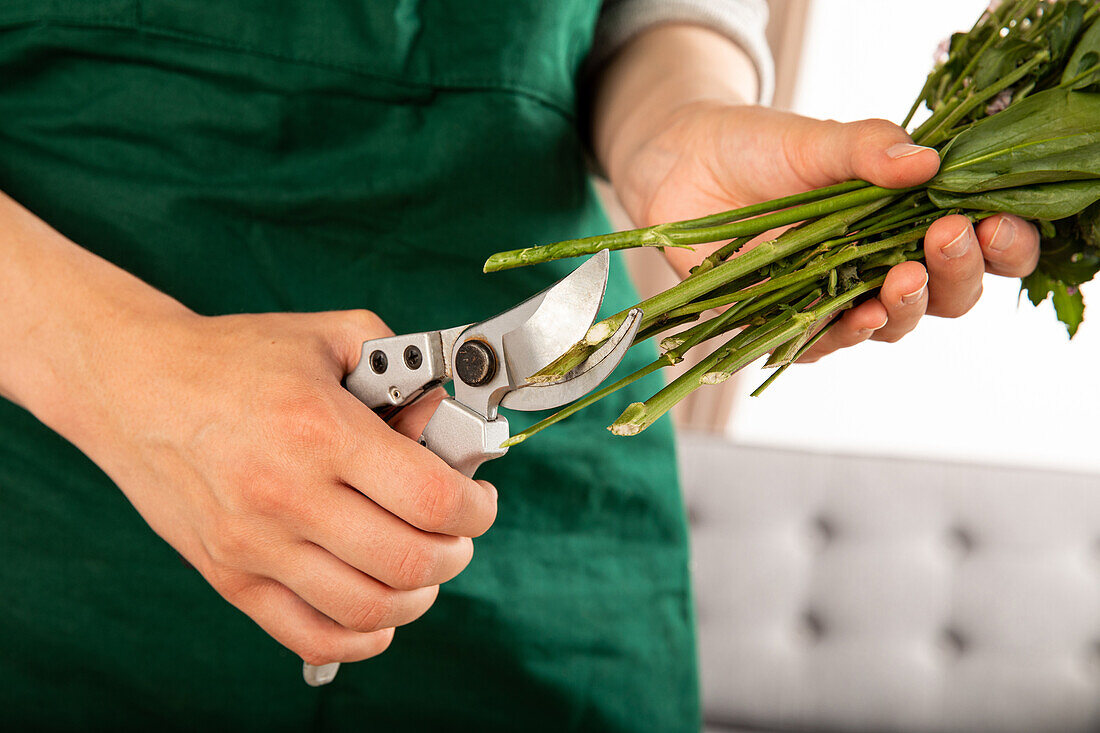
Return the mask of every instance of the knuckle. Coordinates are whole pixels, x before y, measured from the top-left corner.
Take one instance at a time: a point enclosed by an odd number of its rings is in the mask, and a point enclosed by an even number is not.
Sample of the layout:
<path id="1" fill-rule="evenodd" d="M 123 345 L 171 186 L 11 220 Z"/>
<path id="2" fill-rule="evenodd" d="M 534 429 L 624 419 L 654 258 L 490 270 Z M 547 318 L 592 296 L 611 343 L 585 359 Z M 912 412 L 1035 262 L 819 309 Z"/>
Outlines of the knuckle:
<path id="1" fill-rule="evenodd" d="M 273 406 L 271 421 L 271 430 L 275 439 L 295 452 L 318 453 L 326 454 L 338 447 L 339 437 L 344 434 L 342 422 L 337 411 L 333 405 L 318 394 L 301 394 L 282 399 Z"/>
<path id="2" fill-rule="evenodd" d="M 353 630 L 361 632 L 372 632 L 386 627 L 390 625 L 387 621 L 393 611 L 396 597 L 394 592 L 383 589 L 371 594 L 369 598 L 363 599 L 356 603 L 353 609 L 348 613 L 345 626 Z"/>
<path id="3" fill-rule="evenodd" d="M 245 574 L 224 564 L 216 561 L 203 569 L 203 575 L 213 588 L 228 601 L 235 605 L 246 599 L 253 586 L 253 581 Z"/>
<path id="4" fill-rule="evenodd" d="M 405 545 L 398 560 L 395 575 L 395 588 L 399 590 L 410 590 L 431 585 L 441 565 L 441 554 L 435 544 L 430 541 L 414 541 Z"/>
<path id="5" fill-rule="evenodd" d="M 454 478 L 439 471 L 429 471 L 424 474 L 415 490 L 415 503 L 420 527 L 428 531 L 443 532 L 455 526 L 461 519 L 466 502 L 466 493 L 464 487 Z"/>
<path id="6" fill-rule="evenodd" d="M 258 461 L 241 463 L 236 469 L 231 479 L 233 488 L 227 503 L 228 512 L 217 532 L 219 537 L 224 533 L 227 539 L 232 539 L 240 517 L 258 514 L 269 516 L 282 516 L 293 508 L 292 492 L 286 490 L 284 482 L 276 471 Z"/>
<path id="7" fill-rule="evenodd" d="M 851 129 L 858 140 L 863 141 L 870 139 L 885 137 L 897 137 L 899 128 L 893 123 L 884 119 L 878 118 L 871 118 L 850 123 Z"/>
<path id="8" fill-rule="evenodd" d="M 212 522 L 206 544 L 206 550 L 213 564 L 210 573 L 218 579 L 211 578 L 211 584 L 217 587 L 219 581 L 228 583 L 235 569 L 242 564 L 242 559 L 249 554 L 254 546 L 253 540 L 241 521 L 232 515 L 223 515 Z"/>
<path id="9" fill-rule="evenodd" d="M 374 333 L 380 331 L 390 331 L 382 319 L 373 311 L 366 309 L 355 309 L 346 312 L 347 317 L 354 327 Z"/>

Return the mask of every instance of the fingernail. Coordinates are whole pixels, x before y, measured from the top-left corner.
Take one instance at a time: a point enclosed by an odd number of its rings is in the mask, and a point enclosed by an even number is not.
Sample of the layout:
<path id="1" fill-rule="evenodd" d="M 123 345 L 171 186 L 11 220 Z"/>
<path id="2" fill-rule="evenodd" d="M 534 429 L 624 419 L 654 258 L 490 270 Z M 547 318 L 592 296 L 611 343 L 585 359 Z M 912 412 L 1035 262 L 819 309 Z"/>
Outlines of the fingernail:
<path id="1" fill-rule="evenodd" d="M 971 227 L 968 226 L 947 244 L 941 247 L 941 252 L 945 258 L 951 259 L 960 257 L 964 255 L 969 251 L 973 237 Z"/>
<path id="2" fill-rule="evenodd" d="M 886 154 L 893 159 L 901 159 L 915 155 L 927 150 L 936 151 L 932 148 L 909 143 L 899 143 L 892 146 L 886 150 Z"/>
<path id="3" fill-rule="evenodd" d="M 911 305 L 919 302 L 926 292 L 928 281 L 928 277 L 926 273 L 924 282 L 920 287 L 920 288 L 910 293 L 902 295 L 901 298 L 902 304 Z"/>
<path id="4" fill-rule="evenodd" d="M 857 330 L 857 335 L 864 338 L 869 336 L 886 326 L 888 322 L 888 316 L 884 316 L 882 322 L 875 326 L 862 328 Z"/>
<path id="5" fill-rule="evenodd" d="M 483 485 L 488 489 L 493 500 L 496 501 L 498 500 L 498 491 L 494 485 L 484 481 Z"/>
<path id="6" fill-rule="evenodd" d="M 1007 217 L 1002 217 L 998 223 L 995 229 L 989 245 L 990 249 L 1000 252 L 1005 251 L 1011 247 L 1016 237 L 1016 226 L 1014 221 Z"/>

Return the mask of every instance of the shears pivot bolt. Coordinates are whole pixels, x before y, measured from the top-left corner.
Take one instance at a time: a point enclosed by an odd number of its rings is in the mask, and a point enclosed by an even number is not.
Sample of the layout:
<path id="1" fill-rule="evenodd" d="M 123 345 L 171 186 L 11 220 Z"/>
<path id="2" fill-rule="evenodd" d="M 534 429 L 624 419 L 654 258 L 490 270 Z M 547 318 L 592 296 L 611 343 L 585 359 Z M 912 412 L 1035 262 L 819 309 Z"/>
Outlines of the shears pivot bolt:
<path id="1" fill-rule="evenodd" d="M 481 386 L 492 380 L 496 373 L 497 367 L 497 359 L 489 345 L 479 340 L 470 340 L 462 344 L 457 351 L 455 357 L 455 372 L 462 382 L 473 387 Z"/>

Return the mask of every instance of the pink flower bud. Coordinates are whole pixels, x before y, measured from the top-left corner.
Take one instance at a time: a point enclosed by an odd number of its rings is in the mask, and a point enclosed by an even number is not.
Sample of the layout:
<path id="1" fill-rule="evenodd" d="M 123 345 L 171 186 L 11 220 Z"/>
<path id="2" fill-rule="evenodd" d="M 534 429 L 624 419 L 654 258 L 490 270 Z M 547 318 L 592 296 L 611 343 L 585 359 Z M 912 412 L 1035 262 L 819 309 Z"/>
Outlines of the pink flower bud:
<path id="1" fill-rule="evenodd" d="M 1006 109 L 1012 102 L 1014 90 L 1010 88 L 1001 91 L 987 106 L 985 111 L 987 115 L 993 115 Z"/>
<path id="2" fill-rule="evenodd" d="M 933 56 L 934 63 L 937 65 L 942 65 L 946 63 L 950 55 L 950 39 L 943 39 L 938 45 Z"/>

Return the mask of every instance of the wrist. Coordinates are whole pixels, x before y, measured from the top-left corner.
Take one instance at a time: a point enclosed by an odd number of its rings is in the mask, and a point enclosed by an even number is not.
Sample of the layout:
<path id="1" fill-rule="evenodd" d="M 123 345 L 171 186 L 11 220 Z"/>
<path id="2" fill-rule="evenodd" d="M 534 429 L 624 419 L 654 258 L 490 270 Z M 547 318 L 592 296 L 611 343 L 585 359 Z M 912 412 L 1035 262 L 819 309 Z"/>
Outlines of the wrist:
<path id="1" fill-rule="evenodd" d="M 106 383 L 123 380 L 139 353 L 188 318 L 198 318 L 183 305 L 105 260 L 77 246 L 8 197 L 0 195 L 0 258 L 6 263 L 0 274 L 0 341 L 0 395 L 20 405 L 69 440 L 92 429 L 99 418 L 92 407 L 102 397 Z M 129 388 L 140 389 L 142 375 L 136 374 Z"/>
<path id="2" fill-rule="evenodd" d="M 50 330 L 48 337 L 22 362 L 19 401 L 42 422 L 89 455 L 93 446 L 117 433 L 119 413 L 128 400 L 153 391 L 158 375 L 173 369 L 171 355 L 195 343 L 202 318 L 166 296 L 150 288 L 151 293 L 139 298 L 123 300 L 113 297 L 102 300 L 85 299 L 81 315 L 74 318 L 63 308 L 51 314 L 51 320 L 66 320 Z"/>
<path id="3" fill-rule="evenodd" d="M 693 106 L 738 106 L 750 104 L 758 97 L 758 78 L 753 63 L 747 54 L 725 36 L 700 26 L 669 24 L 650 29 L 631 41 L 609 62 L 597 80 L 593 102 L 592 123 L 593 149 L 599 162 L 614 184 L 620 179 L 639 150 Z"/>

